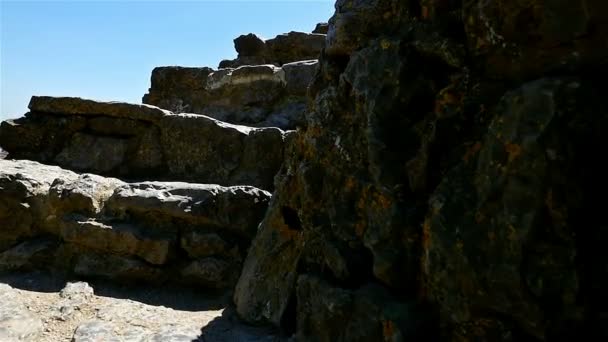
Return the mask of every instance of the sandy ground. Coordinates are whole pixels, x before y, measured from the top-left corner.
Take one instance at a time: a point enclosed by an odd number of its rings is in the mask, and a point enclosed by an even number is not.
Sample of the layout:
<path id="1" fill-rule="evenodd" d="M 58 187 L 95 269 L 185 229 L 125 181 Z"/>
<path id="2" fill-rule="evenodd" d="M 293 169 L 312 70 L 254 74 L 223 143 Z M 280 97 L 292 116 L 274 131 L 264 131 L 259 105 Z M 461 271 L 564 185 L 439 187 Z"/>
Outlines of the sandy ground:
<path id="1" fill-rule="evenodd" d="M 0 304 L 0 338 L 1 342 L 22 341 L 51 342 L 68 341 L 80 342 L 107 341 L 207 341 L 286 341 L 276 331 L 248 326 L 240 322 L 230 307 L 230 294 L 208 293 L 191 289 L 167 287 L 152 287 L 145 284 L 128 287 L 98 281 L 85 283 L 75 279 L 68 279 L 41 272 L 19 273 L 0 273 L 0 298 L 4 298 Z M 30 329 L 33 335 L 11 334 L 11 330 Z"/>

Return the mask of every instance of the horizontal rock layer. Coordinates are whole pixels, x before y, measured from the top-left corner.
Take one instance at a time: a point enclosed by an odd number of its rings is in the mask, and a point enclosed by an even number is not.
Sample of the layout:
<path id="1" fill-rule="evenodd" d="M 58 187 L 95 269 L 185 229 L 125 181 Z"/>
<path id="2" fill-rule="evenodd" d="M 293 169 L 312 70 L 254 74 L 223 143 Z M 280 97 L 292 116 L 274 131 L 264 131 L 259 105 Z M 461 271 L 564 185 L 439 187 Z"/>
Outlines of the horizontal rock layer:
<path id="1" fill-rule="evenodd" d="M 176 180 L 225 185 L 251 185 L 265 189 L 273 189 L 273 179 L 283 160 L 283 148 L 286 132 L 276 128 L 255 128 L 230 124 L 201 115 L 191 114 L 177 114 L 152 106 L 113 102 L 100 102 L 78 98 L 33 96 L 30 102 L 30 111 L 22 118 L 3 122 L 0 126 L 0 145 L 14 159 L 27 159 L 60 166 L 68 169 L 116 177 L 140 180 Z"/>
<path id="2" fill-rule="evenodd" d="M 277 67 L 270 64 L 265 65 L 245 66 L 215 70 L 208 68 L 158 67 L 152 71 L 150 92 L 144 95 L 142 102 L 179 112 L 199 113 L 227 122 L 259 127 L 278 127 L 284 129 L 293 129 L 304 124 L 305 118 L 307 88 L 316 70 L 318 64 L 316 60 L 305 60 L 286 64 L 281 67 Z"/>
<path id="3" fill-rule="evenodd" d="M 226 186 L 168 182 L 126 183 L 117 179 L 88 174 L 81 175 L 67 170 L 30 161 L 0 160 L 0 269 L 9 270 L 33 268 L 49 268 L 85 276 L 94 276 L 126 281 L 185 282 L 213 288 L 230 288 L 238 276 L 243 256 L 256 232 L 270 198 L 270 193 L 250 186 Z"/>

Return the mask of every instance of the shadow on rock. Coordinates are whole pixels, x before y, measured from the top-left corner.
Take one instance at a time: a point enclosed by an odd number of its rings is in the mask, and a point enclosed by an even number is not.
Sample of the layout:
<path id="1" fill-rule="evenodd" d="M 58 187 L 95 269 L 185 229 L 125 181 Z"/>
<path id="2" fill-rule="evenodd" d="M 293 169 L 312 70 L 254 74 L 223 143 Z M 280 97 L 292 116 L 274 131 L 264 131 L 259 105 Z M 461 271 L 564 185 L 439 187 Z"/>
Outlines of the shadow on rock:
<path id="1" fill-rule="evenodd" d="M 30 272 L 0 272 L 0 282 L 22 290 L 41 292 L 59 292 L 70 282 L 85 280 L 94 288 L 95 294 L 99 296 L 120 299 L 127 299 L 150 305 L 167 307 L 175 310 L 190 311 L 197 311 L 220 310 L 230 304 L 230 293 L 224 292 L 203 291 L 176 285 L 155 286 L 143 283 L 129 286 L 113 284 L 107 281 L 95 279 L 83 279 L 39 271 Z"/>
<path id="2" fill-rule="evenodd" d="M 202 328 L 200 338 L 191 342 L 286 342 L 291 340 L 276 329 L 265 327 L 250 326 L 242 322 L 237 316 L 233 307 L 228 307 L 223 312 L 221 316 L 216 318 Z"/>

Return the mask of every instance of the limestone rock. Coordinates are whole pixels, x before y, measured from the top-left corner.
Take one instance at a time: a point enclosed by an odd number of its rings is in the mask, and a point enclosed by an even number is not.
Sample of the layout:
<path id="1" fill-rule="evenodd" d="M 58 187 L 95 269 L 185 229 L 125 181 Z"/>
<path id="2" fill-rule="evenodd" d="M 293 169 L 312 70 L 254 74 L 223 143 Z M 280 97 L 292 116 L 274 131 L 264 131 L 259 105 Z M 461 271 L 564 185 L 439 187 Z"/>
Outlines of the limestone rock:
<path id="1" fill-rule="evenodd" d="M 3 222 L 0 226 L 0 250 L 4 250 L 22 239 L 34 236 L 37 229 L 36 221 L 40 218 L 36 218 L 36 211 L 44 207 L 43 203 L 48 195 L 48 190 L 55 179 L 59 178 L 74 180 L 79 176 L 72 172 L 63 170 L 58 167 L 42 165 L 34 162 L 26 161 L 16 162 L 5 160 L 0 160 L 1 165 L 0 170 L 0 222 Z"/>
<path id="2" fill-rule="evenodd" d="M 58 165 L 72 170 L 96 173 L 101 175 L 143 180 L 147 179 L 180 180 L 227 185 L 251 185 L 266 189 L 272 189 L 274 176 L 282 163 L 284 132 L 277 128 L 254 128 L 228 124 L 203 115 L 187 114 L 175 114 L 152 106 L 121 103 L 109 103 L 73 98 L 33 97 L 30 104 L 32 111 L 20 119 L 5 121 L 0 126 L 0 144 L 8 151 L 11 158 L 24 158 Z M 284 75 L 273 81 L 267 79 L 275 76 L 271 66 L 270 73 L 236 69 L 228 79 L 237 84 L 262 77 L 261 82 L 284 83 Z"/>
<path id="3" fill-rule="evenodd" d="M 267 40 L 263 40 L 254 34 L 241 35 L 234 40 L 235 49 L 239 55 L 236 60 L 225 60 L 220 63 L 219 68 L 234 68 L 245 65 L 272 64 L 280 66 L 287 63 L 304 60 L 317 59 L 325 44 L 325 36 L 323 26 L 318 26 L 313 33 L 296 32 L 292 31 Z"/>
<path id="4" fill-rule="evenodd" d="M 41 334 L 43 327 L 40 319 L 33 314 L 29 312 L 17 298 L 13 292 L 14 290 L 9 286 L 4 284 L 0 284 L 0 340 L 8 342 L 29 341 L 36 341 Z"/>
<path id="5" fill-rule="evenodd" d="M 329 26 L 327 22 L 326 24 L 325 22 L 323 23 L 317 23 L 314 30 L 313 29 L 312 33 L 321 34 L 327 34 Z"/>
<path id="6" fill-rule="evenodd" d="M 278 127 L 284 129 L 292 129 L 303 124 L 306 107 L 306 90 L 316 71 L 316 63 L 312 61 L 297 63 L 289 63 L 280 68 L 271 64 L 247 65 L 216 70 L 203 68 L 158 67 L 153 70 L 149 92 L 143 98 L 143 102 L 180 112 L 200 113 L 226 122 L 261 127 Z M 286 112 L 285 108 L 299 106 L 298 111 Z M 278 115 L 282 115 L 286 118 L 282 121 L 271 119 Z M 194 82 L 197 86 L 188 86 Z"/>
<path id="7" fill-rule="evenodd" d="M 252 33 L 246 35 L 242 35 L 234 39 L 234 46 L 237 53 L 241 56 L 255 56 L 260 55 L 264 53 L 265 45 L 264 40 L 260 38 L 256 35 Z"/>
<path id="8" fill-rule="evenodd" d="M 87 174 L 79 175 L 70 171 L 29 161 L 0 160 L 0 223 L 1 231 L 0 270 L 51 269 L 86 276 L 107 278 L 125 282 L 142 281 L 155 282 L 174 281 L 215 288 L 229 288 L 236 281 L 242 260 L 263 216 L 271 196 L 268 192 L 249 186 L 224 187 L 217 185 L 163 182 L 126 183 L 116 179 Z"/>
<path id="9" fill-rule="evenodd" d="M 205 258 L 193 261 L 187 265 L 180 271 L 180 275 L 187 281 L 203 285 L 210 288 L 228 288 L 237 281 L 240 269 L 233 264 L 218 258 Z M 236 266 L 241 266 L 238 263 Z"/>

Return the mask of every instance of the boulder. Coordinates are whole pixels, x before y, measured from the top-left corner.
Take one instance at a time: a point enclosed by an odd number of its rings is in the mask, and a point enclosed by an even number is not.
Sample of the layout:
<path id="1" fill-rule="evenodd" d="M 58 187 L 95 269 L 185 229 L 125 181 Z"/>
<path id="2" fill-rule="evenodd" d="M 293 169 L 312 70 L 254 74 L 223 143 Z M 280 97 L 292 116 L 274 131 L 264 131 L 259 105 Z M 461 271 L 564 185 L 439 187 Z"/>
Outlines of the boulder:
<path id="1" fill-rule="evenodd" d="M 304 114 L 306 110 L 306 90 L 316 71 L 317 61 L 312 60 L 303 62 L 288 63 L 281 67 L 261 62 L 234 68 L 230 67 L 213 71 L 207 68 L 158 67 L 153 70 L 151 86 L 148 94 L 144 95 L 143 102 L 178 112 L 187 112 L 203 114 L 230 123 L 261 127 L 278 127 L 282 129 L 293 129 L 304 124 Z M 281 120 L 276 119 L 280 116 Z"/>
<path id="2" fill-rule="evenodd" d="M 153 106 L 102 102 L 73 98 L 33 97 L 30 106 L 32 110 L 20 119 L 4 121 L 0 126 L 0 145 L 8 151 L 10 158 L 24 158 L 57 165 L 80 172 L 90 172 L 107 176 L 144 180 L 148 179 L 183 180 L 224 185 L 251 185 L 270 190 L 273 186 L 273 179 L 283 160 L 283 144 L 285 132 L 277 128 L 255 128 L 228 124 L 203 115 L 187 114 L 176 114 Z M 262 77 L 261 83 L 284 83 L 284 76 L 275 76 L 273 66 L 261 72 L 235 69 L 234 76 L 226 76 L 230 82 L 240 85 Z M 227 82 L 221 78 L 218 83 Z"/>
<path id="3" fill-rule="evenodd" d="M 325 45 L 325 34 L 327 31 L 327 24 L 318 24 L 314 31 L 310 33 L 292 31 L 288 33 L 280 34 L 273 38 L 267 40 L 263 40 L 254 34 L 241 35 L 234 40 L 234 46 L 239 56 L 233 60 L 224 60 L 220 62 L 219 68 L 234 68 L 246 65 L 271 64 L 279 66 L 288 63 L 304 60 L 317 59 Z"/>
<path id="4" fill-rule="evenodd" d="M 241 56 L 256 56 L 264 54 L 265 45 L 265 41 L 254 34 L 251 33 L 246 35 L 242 35 L 234 39 L 234 46 L 237 53 Z"/>
<path id="5" fill-rule="evenodd" d="M 49 269 L 85 276 L 100 277 L 126 282 L 141 281 L 159 282 L 170 281 L 223 289 L 229 288 L 235 283 L 243 258 L 263 216 L 271 196 L 268 192 L 249 186 L 224 187 L 217 185 L 165 182 L 126 183 L 120 180 L 89 174 L 80 175 L 67 170 L 30 161 L 0 160 L 0 270 Z"/>
<path id="6" fill-rule="evenodd" d="M 321 34 L 327 34 L 329 26 L 329 24 L 324 22 L 325 23 L 317 23 L 314 30 L 313 29 L 312 33 Z"/>

